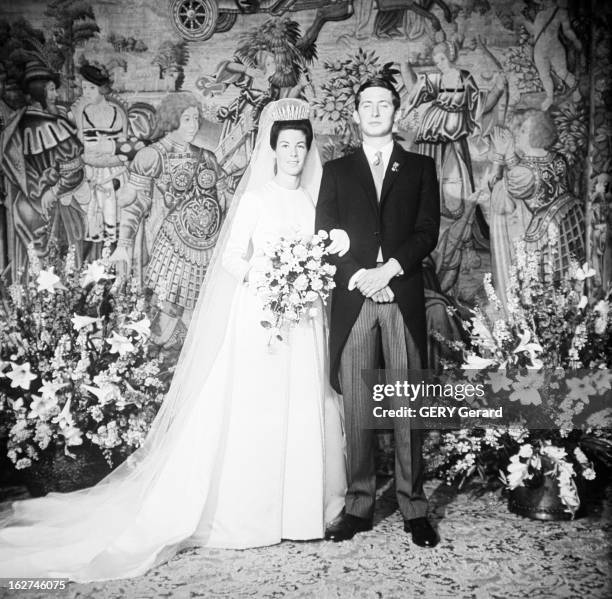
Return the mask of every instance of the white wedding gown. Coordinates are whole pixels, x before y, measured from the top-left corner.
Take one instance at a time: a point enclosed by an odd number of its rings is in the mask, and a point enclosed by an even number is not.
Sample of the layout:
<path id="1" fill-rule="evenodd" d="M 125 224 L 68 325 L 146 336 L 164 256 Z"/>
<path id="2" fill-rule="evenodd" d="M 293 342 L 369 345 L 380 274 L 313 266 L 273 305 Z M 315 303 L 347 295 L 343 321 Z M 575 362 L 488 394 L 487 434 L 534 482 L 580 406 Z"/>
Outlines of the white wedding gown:
<path id="1" fill-rule="evenodd" d="M 234 295 L 226 335 L 190 413 L 170 423 L 152 462 L 151 455 L 133 457 L 130 474 L 116 483 L 111 479 L 87 490 L 17 502 L 0 533 L 0 577 L 66 577 L 80 582 L 139 576 L 185 547 L 196 545 L 225 548 L 245 548 L 275 544 L 284 539 L 318 539 L 324 535 L 325 523 L 331 521 L 343 507 L 346 484 L 339 398 L 331 391 L 327 376 L 325 312 L 321 309 L 292 328 L 284 341 L 268 348 L 269 333 L 259 324 L 263 315 L 258 298 L 245 283 Z M 241 281 L 249 267 L 247 255 L 261 251 L 266 241 L 297 232 L 312 234 L 316 208 L 304 189 L 288 190 L 271 181 L 259 191 L 246 193 L 237 209 L 223 258 L 225 268 Z M 202 330 L 201 343 L 206 343 L 207 331 Z"/>

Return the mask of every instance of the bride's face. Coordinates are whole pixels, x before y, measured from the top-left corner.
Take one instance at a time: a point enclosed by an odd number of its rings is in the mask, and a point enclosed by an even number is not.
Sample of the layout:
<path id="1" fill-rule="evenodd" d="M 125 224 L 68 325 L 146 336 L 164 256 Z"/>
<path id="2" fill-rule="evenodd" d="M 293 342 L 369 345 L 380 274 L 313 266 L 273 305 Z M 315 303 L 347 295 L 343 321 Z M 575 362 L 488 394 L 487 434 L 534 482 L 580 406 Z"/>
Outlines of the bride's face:
<path id="1" fill-rule="evenodd" d="M 301 130 L 282 130 L 278 136 L 275 152 L 277 167 L 278 171 L 293 176 L 301 175 L 308 151 L 306 139 L 306 135 Z"/>

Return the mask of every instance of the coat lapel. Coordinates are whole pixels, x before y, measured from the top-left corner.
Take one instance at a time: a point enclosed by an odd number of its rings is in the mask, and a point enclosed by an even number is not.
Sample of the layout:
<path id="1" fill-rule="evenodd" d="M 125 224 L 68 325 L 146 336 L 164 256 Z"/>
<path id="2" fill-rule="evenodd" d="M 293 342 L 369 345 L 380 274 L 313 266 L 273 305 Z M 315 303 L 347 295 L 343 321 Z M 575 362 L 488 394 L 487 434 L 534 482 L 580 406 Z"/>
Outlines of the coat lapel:
<path id="1" fill-rule="evenodd" d="M 405 163 L 405 153 L 397 142 L 395 142 L 390 158 L 383 182 L 380 202 L 381 206 L 387 197 Z"/>
<path id="2" fill-rule="evenodd" d="M 369 163 L 362 147 L 361 147 L 354 153 L 355 161 L 355 174 L 365 192 L 366 197 L 377 215 L 379 207 L 378 204 L 376 190 Z"/>

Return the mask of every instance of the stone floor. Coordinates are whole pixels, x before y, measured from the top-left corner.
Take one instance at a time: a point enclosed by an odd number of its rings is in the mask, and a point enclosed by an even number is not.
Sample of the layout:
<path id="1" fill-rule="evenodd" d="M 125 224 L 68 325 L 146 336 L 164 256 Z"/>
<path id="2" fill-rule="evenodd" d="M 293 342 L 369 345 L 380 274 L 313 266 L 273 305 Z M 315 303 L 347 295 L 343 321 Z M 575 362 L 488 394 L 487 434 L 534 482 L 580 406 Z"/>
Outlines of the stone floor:
<path id="1" fill-rule="evenodd" d="M 426 487 L 432 507 L 432 516 L 443 540 L 435 549 L 422 549 L 413 545 L 402 529 L 402 522 L 394 501 L 390 480 L 381 489 L 374 529 L 344 543 L 312 542 L 285 542 L 271 547 L 239 551 L 194 549 L 183 552 L 169 562 L 140 578 L 82 585 L 70 584 L 67 591 L 57 597 L 106 599 L 191 598 L 344 598 L 507 599 L 523 598 L 536 599 L 604 599 L 612 596 L 612 487 L 593 499 L 589 517 L 566 522 L 536 522 L 508 513 L 504 500 L 495 492 L 478 497 L 465 492 L 460 494 L 436 481 L 430 481 Z M 20 592 L 14 597 L 38 599 L 50 595 Z"/>

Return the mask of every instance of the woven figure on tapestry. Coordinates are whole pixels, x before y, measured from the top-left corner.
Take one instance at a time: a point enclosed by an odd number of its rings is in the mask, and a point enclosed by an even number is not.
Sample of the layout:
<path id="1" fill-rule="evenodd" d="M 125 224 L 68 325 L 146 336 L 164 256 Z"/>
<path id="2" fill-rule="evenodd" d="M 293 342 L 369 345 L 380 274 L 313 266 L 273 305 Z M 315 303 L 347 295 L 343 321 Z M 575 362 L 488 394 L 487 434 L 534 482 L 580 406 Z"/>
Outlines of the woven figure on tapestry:
<path id="1" fill-rule="evenodd" d="M 191 148 L 186 152 L 174 153 L 161 144 L 159 150 L 162 158 L 163 172 L 157 184 L 163 195 L 165 205 L 169 210 L 154 241 L 148 266 L 145 273 L 144 285 L 158 292 L 163 291 L 168 301 L 189 310 L 194 308 L 220 229 L 224 211 L 218 197 L 216 187 L 221 171 L 212 153 L 203 149 Z"/>

